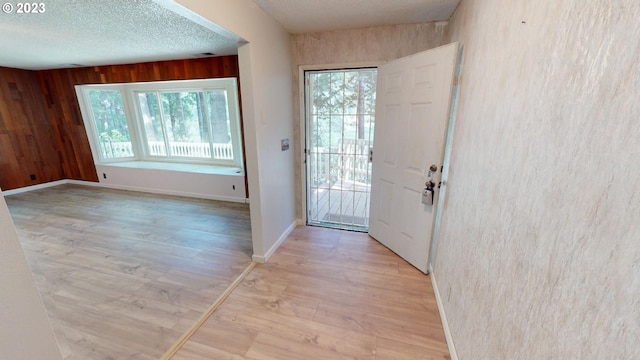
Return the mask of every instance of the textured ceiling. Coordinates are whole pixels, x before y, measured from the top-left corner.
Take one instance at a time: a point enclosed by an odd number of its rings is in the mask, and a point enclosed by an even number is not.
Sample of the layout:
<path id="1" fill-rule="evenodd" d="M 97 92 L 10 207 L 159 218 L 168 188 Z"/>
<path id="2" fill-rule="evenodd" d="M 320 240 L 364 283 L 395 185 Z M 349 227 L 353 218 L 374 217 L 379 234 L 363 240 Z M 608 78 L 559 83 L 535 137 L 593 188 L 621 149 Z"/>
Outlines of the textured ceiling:
<path id="1" fill-rule="evenodd" d="M 301 33 L 360 28 L 385 25 L 420 23 L 442 20 L 448 20 L 461 0 L 254 0 L 258 5 L 275 18 L 288 30 L 293 33 Z"/>
<path id="2" fill-rule="evenodd" d="M 219 55 L 237 54 L 238 38 L 169 0 L 45 0 L 45 13 L 33 14 L 18 14 L 15 1 L 12 13 L 0 12 L 0 66 L 28 69 L 45 69 L 71 67 L 70 64 L 91 65 L 101 65 L 175 59 L 191 58 L 198 54 L 209 52 Z"/>
<path id="3" fill-rule="evenodd" d="M 45 0 L 45 13 L 31 14 L 17 14 L 17 1 L 2 2 L 13 4 L 12 12 L 0 11 L 0 66 L 35 70 L 71 67 L 75 64 L 89 66 L 191 58 L 203 53 L 222 55 L 237 54 L 237 43 L 244 40 L 170 0 Z M 396 24 L 419 23 L 449 19 L 460 0 L 253 0 L 292 33 L 326 31 Z M 224 2 L 237 0 L 216 0 L 211 6 L 224 6 Z"/>

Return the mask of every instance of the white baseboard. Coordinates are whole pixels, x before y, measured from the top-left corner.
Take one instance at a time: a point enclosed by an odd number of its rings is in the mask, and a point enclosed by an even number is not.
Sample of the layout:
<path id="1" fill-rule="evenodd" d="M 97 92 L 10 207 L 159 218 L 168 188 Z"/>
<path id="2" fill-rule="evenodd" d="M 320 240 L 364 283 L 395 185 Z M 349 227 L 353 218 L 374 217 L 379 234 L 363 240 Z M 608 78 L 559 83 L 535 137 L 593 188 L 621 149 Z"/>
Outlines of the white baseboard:
<path id="1" fill-rule="evenodd" d="M 275 243 L 271 247 L 265 254 L 264 256 L 254 254 L 252 257 L 252 260 L 258 263 L 266 263 L 269 259 L 275 252 L 277 249 L 291 233 L 297 225 L 297 220 L 294 220 L 290 226 L 286 229 Z"/>
<path id="2" fill-rule="evenodd" d="M 99 187 L 103 187 L 103 184 L 102 184 L 98 182 L 87 181 L 79 180 L 67 179 L 65 183 L 68 184 L 79 185 L 86 186 Z"/>
<path id="3" fill-rule="evenodd" d="M 67 184 L 69 180 L 63 179 L 65 180 L 61 180 L 50 182 L 30 186 L 9 190 L 4 191 L 1 193 L 5 196 L 8 196 L 21 193 L 47 188 L 62 185 Z"/>
<path id="4" fill-rule="evenodd" d="M 4 191 L 2 195 L 7 196 L 57 186 L 67 184 L 98 187 L 120 190 L 169 195 L 212 200 L 242 203 L 249 204 L 249 199 L 223 196 L 210 195 L 177 191 L 157 189 L 123 186 L 96 182 L 68 179 L 65 179 L 56 181 Z"/>
<path id="5" fill-rule="evenodd" d="M 132 191 L 157 194 L 179 196 L 194 198 L 213 200 L 232 202 L 243 203 L 248 203 L 246 198 L 242 198 L 232 197 L 194 193 L 178 191 L 159 189 L 148 188 L 129 186 L 118 185 L 103 183 L 99 183 L 99 185 L 95 185 L 101 187 L 119 190 Z"/>
<path id="6" fill-rule="evenodd" d="M 439 312 L 445 335 L 446 340 L 450 354 L 451 360 L 458 360 L 457 354 L 450 329 L 444 308 L 442 300 L 437 284 L 434 272 L 432 267 L 429 268 L 429 273 L 434 291 Z"/>

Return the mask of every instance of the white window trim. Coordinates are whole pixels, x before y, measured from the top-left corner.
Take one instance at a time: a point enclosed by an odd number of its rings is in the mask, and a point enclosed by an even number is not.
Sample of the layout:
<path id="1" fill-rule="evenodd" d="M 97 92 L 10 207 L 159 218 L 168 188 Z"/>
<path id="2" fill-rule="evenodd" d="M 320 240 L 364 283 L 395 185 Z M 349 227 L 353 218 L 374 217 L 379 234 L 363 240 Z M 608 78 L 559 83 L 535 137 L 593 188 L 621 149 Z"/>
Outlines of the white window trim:
<path id="1" fill-rule="evenodd" d="M 243 168 L 241 130 L 237 78 L 216 78 L 214 79 L 188 80 L 105 84 L 76 85 L 75 89 L 93 157 L 96 164 L 105 164 L 142 161 L 150 162 L 198 164 Z M 179 158 L 168 158 L 151 156 L 147 155 L 147 139 L 143 132 L 139 106 L 135 100 L 136 93 L 143 92 L 207 91 L 208 90 L 226 90 L 230 123 L 230 131 L 232 139 L 233 159 L 228 161 L 211 159 Z M 106 159 L 102 157 L 95 120 L 90 105 L 89 90 L 118 90 L 121 94 L 133 149 L 135 156 L 130 158 L 120 158 Z"/>

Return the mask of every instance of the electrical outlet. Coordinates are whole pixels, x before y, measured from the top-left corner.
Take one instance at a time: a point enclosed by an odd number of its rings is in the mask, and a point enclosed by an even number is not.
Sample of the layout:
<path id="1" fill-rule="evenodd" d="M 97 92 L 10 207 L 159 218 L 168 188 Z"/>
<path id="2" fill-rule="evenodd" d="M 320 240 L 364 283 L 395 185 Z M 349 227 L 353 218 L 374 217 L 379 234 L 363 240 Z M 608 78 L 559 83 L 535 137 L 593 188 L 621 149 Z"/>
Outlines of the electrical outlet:
<path id="1" fill-rule="evenodd" d="M 106 179 L 107 179 L 107 177 L 106 173 L 103 173 L 103 178 Z"/>

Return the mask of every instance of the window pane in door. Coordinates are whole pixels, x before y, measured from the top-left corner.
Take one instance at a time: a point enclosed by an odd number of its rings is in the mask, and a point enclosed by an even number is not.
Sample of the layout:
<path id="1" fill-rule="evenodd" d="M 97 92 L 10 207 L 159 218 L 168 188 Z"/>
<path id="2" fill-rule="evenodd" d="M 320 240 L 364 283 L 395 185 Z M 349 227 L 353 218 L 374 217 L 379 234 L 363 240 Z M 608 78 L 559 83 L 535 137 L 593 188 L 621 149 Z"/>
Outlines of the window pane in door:
<path id="1" fill-rule="evenodd" d="M 319 225 L 361 231 L 366 231 L 369 220 L 369 207 L 371 176 L 371 166 L 369 151 L 373 144 L 373 133 L 375 113 L 375 97 L 377 73 L 376 69 L 356 69 L 354 70 L 310 71 L 306 74 L 309 85 L 306 109 L 307 113 L 307 148 L 308 152 L 307 173 L 307 222 L 312 225 Z"/>
<path id="2" fill-rule="evenodd" d="M 206 96 L 208 105 L 209 117 L 211 127 L 213 154 L 213 158 L 220 160 L 233 160 L 233 151 L 230 119 L 229 115 L 227 94 L 226 90 L 211 90 L 206 92 Z"/>
<path id="3" fill-rule="evenodd" d="M 122 98 L 120 91 L 114 90 L 89 90 L 89 96 L 91 109 L 96 128 L 101 155 L 103 159 L 129 158 L 134 156 L 134 154 L 124 110 Z"/>
<path id="4" fill-rule="evenodd" d="M 147 153 L 151 156 L 167 156 L 167 149 L 164 138 L 164 133 L 161 116 L 158 103 L 158 98 L 157 93 L 153 92 L 148 93 L 138 93 L 138 100 L 142 117 L 143 125 L 143 129 L 145 133 L 147 141 Z"/>
<path id="5" fill-rule="evenodd" d="M 211 149 L 209 141 L 209 126 L 204 109 L 204 103 L 202 92 L 173 92 L 173 93 L 161 93 L 164 123 L 166 131 L 170 157 L 198 158 L 211 158 Z"/>

